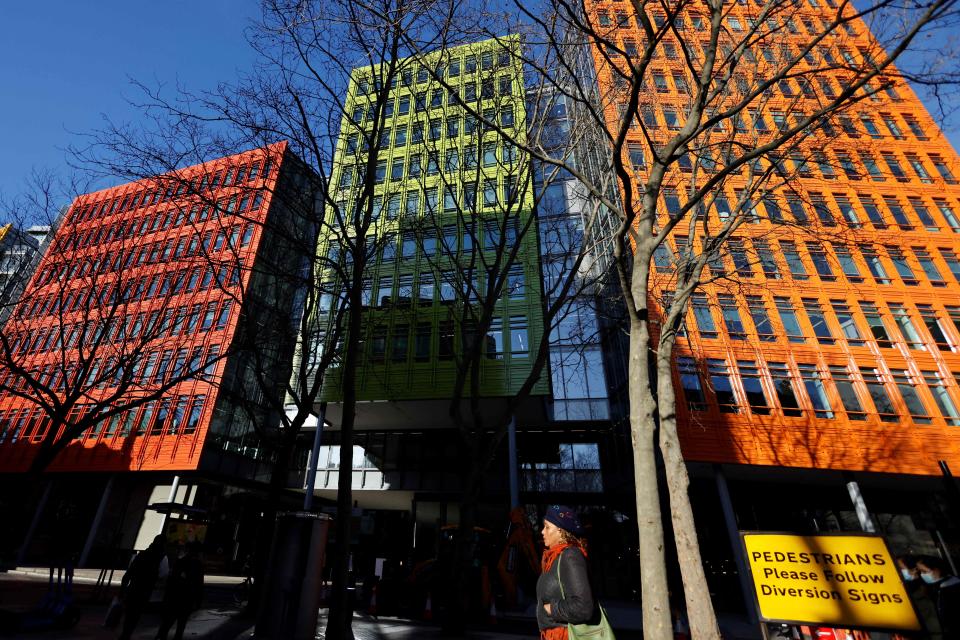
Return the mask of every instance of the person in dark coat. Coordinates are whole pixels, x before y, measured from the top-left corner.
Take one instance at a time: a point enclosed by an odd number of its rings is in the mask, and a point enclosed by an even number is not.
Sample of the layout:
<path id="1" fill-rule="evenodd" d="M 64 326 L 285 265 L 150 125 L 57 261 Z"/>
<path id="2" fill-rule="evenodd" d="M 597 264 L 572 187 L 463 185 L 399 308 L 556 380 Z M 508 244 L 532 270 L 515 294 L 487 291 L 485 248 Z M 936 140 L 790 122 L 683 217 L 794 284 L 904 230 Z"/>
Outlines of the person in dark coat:
<path id="1" fill-rule="evenodd" d="M 174 561 L 167 580 L 163 603 L 163 619 L 157 635 L 157 640 L 165 640 L 174 621 L 178 622 L 174 640 L 182 640 L 188 616 L 200 606 L 203 593 L 203 569 L 199 554 L 199 543 L 191 542 L 186 547 L 185 554 Z"/>
<path id="2" fill-rule="evenodd" d="M 934 600 L 943 638 L 960 638 L 960 578 L 952 575 L 946 563 L 937 558 L 927 556 L 917 560 L 916 567 L 919 576 L 931 591 L 931 598 Z"/>
<path id="3" fill-rule="evenodd" d="M 167 539 L 162 535 L 158 535 L 148 547 L 137 554 L 127 570 L 121 582 L 121 591 L 124 609 L 124 618 L 120 640 L 129 640 L 143 612 L 147 605 L 159 575 L 160 566 L 166 554 L 165 548 Z"/>
<path id="4" fill-rule="evenodd" d="M 538 580 L 536 590 L 538 603 L 537 620 L 542 640 L 568 640 L 567 624 L 595 623 L 599 620 L 598 609 L 594 601 L 589 581 L 585 543 L 581 539 L 583 532 L 578 516 L 571 508 L 564 506 L 551 506 L 544 515 L 543 538 L 546 547 L 542 560 L 542 572 Z"/>

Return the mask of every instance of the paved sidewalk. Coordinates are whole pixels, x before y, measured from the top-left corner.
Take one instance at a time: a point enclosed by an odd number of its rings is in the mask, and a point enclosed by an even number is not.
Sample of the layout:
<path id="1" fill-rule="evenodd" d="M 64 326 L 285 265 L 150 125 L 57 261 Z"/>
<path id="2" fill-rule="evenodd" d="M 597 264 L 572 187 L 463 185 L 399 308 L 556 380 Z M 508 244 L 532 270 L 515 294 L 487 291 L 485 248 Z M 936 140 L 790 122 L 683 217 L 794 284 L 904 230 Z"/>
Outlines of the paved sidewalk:
<path id="1" fill-rule="evenodd" d="M 254 620 L 239 609 L 234 600 L 234 586 L 239 582 L 238 578 L 226 576 L 206 576 L 204 607 L 189 618 L 184 638 L 196 640 L 254 640 Z M 97 571 L 77 571 L 74 580 L 74 597 L 81 614 L 78 623 L 69 630 L 55 630 L 8 634 L 0 627 L 0 638 L 22 640 L 115 640 L 119 634 L 119 628 L 109 630 L 102 627 L 109 600 L 117 591 L 119 577 L 114 576 L 114 587 L 109 594 L 94 602 Z M 47 570 L 18 570 L 0 574 L 0 611 L 21 614 L 37 607 L 47 590 Z M 445 637 L 438 626 L 404 619 L 383 617 L 377 618 L 363 614 L 356 614 L 354 620 L 355 640 L 415 640 Z M 470 631 L 467 637 L 473 640 L 534 640 L 537 636 L 536 622 L 530 614 L 512 617 L 504 615 L 495 627 L 479 628 Z M 635 603 L 613 601 L 603 603 L 619 640 L 638 640 L 642 638 L 639 607 Z M 731 640 L 759 640 L 759 630 L 741 618 L 721 616 L 719 621 L 724 638 Z M 154 640 L 160 623 L 160 615 L 155 611 L 144 613 L 133 640 Z M 321 610 L 317 639 L 323 640 L 326 610 Z"/>

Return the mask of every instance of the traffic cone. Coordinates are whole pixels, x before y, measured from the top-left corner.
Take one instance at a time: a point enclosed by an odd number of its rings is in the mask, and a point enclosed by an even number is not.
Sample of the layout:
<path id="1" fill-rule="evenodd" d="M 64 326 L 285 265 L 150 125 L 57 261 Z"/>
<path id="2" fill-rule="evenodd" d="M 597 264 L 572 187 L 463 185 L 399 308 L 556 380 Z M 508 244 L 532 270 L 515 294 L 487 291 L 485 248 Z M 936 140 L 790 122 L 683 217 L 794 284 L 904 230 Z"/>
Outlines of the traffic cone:
<path id="1" fill-rule="evenodd" d="M 433 616 L 432 611 L 432 602 L 431 595 L 429 592 L 426 599 L 424 614 L 423 612 L 423 619 L 426 621 L 431 621 Z"/>
<path id="2" fill-rule="evenodd" d="M 372 589 L 372 591 L 367 613 L 372 616 L 377 616 L 377 598 L 378 584 L 375 584 Z"/>
<path id="3" fill-rule="evenodd" d="M 488 623 L 491 625 L 497 625 L 497 613 L 495 603 L 495 598 L 491 597 L 489 614 Z"/>

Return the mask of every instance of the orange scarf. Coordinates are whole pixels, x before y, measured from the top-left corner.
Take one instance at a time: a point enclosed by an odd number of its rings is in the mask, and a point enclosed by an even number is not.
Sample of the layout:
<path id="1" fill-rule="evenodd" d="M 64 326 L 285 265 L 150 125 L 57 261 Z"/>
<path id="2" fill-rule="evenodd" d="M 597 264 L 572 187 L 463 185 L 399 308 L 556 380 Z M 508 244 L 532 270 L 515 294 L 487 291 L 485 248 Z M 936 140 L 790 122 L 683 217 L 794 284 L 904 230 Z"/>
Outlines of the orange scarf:
<path id="1" fill-rule="evenodd" d="M 548 572 L 564 550 L 568 548 L 577 548 L 586 558 L 587 554 L 585 545 L 581 544 L 571 544 L 567 543 L 558 545 L 545 549 L 542 557 L 541 568 L 543 573 Z M 566 626 L 541 630 L 541 640 L 568 640 L 568 634 Z"/>

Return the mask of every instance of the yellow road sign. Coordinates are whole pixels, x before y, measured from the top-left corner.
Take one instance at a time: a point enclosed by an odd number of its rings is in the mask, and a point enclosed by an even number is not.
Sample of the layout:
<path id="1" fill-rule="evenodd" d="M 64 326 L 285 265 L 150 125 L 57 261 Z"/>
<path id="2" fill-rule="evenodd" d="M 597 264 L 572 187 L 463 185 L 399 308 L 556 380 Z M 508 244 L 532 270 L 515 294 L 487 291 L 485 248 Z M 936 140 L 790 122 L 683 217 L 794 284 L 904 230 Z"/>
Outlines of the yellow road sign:
<path id="1" fill-rule="evenodd" d="M 741 535 L 754 585 L 760 617 L 764 620 L 843 627 L 861 627 L 881 629 L 917 630 L 921 627 L 900 577 L 899 571 L 881 537 L 870 535 L 824 535 L 808 536 L 743 532 Z"/>

